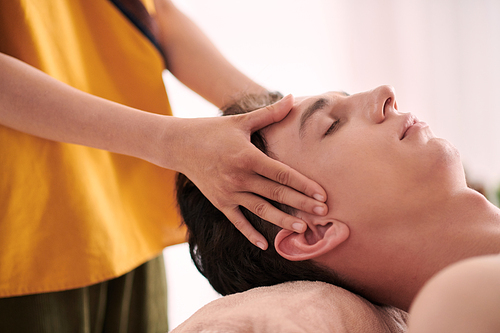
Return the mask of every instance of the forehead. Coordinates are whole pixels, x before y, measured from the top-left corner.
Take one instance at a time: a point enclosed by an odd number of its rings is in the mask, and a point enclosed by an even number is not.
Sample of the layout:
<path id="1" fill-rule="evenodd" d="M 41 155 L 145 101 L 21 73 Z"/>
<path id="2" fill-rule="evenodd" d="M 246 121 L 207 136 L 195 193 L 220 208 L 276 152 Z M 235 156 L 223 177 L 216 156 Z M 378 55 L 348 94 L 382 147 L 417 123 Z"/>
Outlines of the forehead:
<path id="1" fill-rule="evenodd" d="M 330 99 L 334 96 L 335 92 L 329 92 L 319 95 L 304 96 L 296 97 L 295 100 L 294 105 L 292 110 L 302 111 L 306 108 L 314 103 L 319 99 L 323 98 L 326 99 Z"/>
<path id="2" fill-rule="evenodd" d="M 335 99 L 340 97 L 339 92 L 329 92 L 319 95 L 296 97 L 293 108 L 287 116 L 281 121 L 268 126 L 262 133 L 265 137 L 270 155 L 274 158 L 290 165 L 295 160 L 295 156 L 300 153 L 304 145 L 303 141 L 300 137 L 299 132 L 302 114 L 319 100 L 325 99 L 331 103 L 335 103 Z"/>
<path id="3" fill-rule="evenodd" d="M 295 100 L 294 106 L 291 113 L 294 111 L 301 114 L 302 117 L 308 113 L 312 113 L 319 108 L 331 106 L 337 102 L 344 97 L 350 96 L 349 94 L 343 91 L 332 91 L 319 95 L 297 97 Z"/>
<path id="4" fill-rule="evenodd" d="M 315 110 L 315 107 L 321 107 L 333 105 L 340 98 L 349 96 L 350 95 L 344 92 L 332 91 L 320 95 L 316 95 L 296 97 L 293 108 L 283 120 L 269 126 L 264 134 L 267 136 L 272 136 L 279 131 L 286 131 L 291 129 L 295 126 L 298 132 L 301 122 L 305 122 L 304 115 L 307 113 Z"/>

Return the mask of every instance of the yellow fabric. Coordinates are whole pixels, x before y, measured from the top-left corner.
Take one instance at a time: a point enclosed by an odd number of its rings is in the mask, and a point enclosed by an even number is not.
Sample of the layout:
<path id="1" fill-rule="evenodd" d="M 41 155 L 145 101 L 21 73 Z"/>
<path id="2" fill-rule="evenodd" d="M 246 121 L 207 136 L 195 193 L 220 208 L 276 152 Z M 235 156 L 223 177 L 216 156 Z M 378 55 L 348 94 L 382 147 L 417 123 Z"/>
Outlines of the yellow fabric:
<path id="1" fill-rule="evenodd" d="M 85 147 L 48 141 L 0 126 L 0 297 L 46 292 L 82 287 L 122 275 L 156 255 L 166 246 L 184 241 L 185 230 L 180 228 L 173 195 L 174 172 L 160 168 L 138 159 Z M 0 0 L 0 51 L 15 57 L 78 89 L 133 107 L 161 114 L 171 114 L 161 75 L 164 65 L 160 53 L 110 1 L 101 0 Z"/>

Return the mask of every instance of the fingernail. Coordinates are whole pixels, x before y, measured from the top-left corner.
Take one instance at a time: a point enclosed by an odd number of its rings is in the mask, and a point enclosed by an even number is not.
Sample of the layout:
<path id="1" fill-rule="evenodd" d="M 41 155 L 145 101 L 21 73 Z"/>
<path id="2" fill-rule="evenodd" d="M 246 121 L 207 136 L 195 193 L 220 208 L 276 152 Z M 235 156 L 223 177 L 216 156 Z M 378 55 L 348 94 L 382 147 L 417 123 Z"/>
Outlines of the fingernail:
<path id="1" fill-rule="evenodd" d="M 325 197 L 319 194 L 314 194 L 313 197 L 315 199 L 322 202 L 325 202 L 326 198 L 325 200 Z"/>
<path id="2" fill-rule="evenodd" d="M 315 214 L 320 215 L 324 215 L 325 211 L 325 208 L 320 206 L 318 206 L 314 208 L 313 211 Z"/>
<path id="3" fill-rule="evenodd" d="M 260 249 L 264 250 L 266 249 L 265 244 L 261 242 L 257 242 L 256 244 Z"/>
<path id="4" fill-rule="evenodd" d="M 292 224 L 292 229 L 293 229 L 297 232 L 301 233 L 305 230 L 305 226 L 304 223 L 296 222 Z"/>

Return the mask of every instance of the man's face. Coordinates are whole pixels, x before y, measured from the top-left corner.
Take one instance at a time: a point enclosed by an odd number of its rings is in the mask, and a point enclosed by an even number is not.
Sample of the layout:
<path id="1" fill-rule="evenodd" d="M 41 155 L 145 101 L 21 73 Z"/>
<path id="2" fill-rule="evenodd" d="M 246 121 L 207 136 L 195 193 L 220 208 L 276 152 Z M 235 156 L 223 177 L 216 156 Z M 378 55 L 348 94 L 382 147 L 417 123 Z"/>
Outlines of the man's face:
<path id="1" fill-rule="evenodd" d="M 263 133 L 267 141 L 271 156 L 289 165 L 322 185 L 328 194 L 329 216 L 352 225 L 358 223 L 376 228 L 382 223 L 405 219 L 410 214 L 419 214 L 426 205 L 439 201 L 450 188 L 459 184 L 463 178 L 462 166 L 456 149 L 446 141 L 435 137 L 429 127 L 410 114 L 398 112 L 393 87 L 383 86 L 374 90 L 349 96 L 345 93 L 331 92 L 322 95 L 299 98 L 289 115 L 282 121 L 267 128 Z"/>

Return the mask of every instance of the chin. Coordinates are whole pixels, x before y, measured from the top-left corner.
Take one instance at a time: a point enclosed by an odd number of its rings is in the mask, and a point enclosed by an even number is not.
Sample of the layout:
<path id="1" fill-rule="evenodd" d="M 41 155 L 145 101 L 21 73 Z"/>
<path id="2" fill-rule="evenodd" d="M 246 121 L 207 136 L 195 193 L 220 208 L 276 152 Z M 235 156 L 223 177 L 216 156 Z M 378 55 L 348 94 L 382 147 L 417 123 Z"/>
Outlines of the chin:
<path id="1" fill-rule="evenodd" d="M 461 158 L 460 154 L 458 150 L 452 143 L 447 140 L 439 138 L 432 139 L 432 143 L 435 147 L 435 157 L 434 164 L 432 168 L 435 174 L 445 178 L 451 178 L 451 181 L 459 183 L 463 182 L 465 185 L 465 175 Z"/>
<path id="2" fill-rule="evenodd" d="M 453 164 L 457 163 L 461 165 L 461 159 L 460 154 L 458 150 L 452 143 L 445 139 L 437 138 L 436 139 L 432 141 L 435 141 L 439 148 L 442 161 L 442 163 L 447 164 Z"/>

